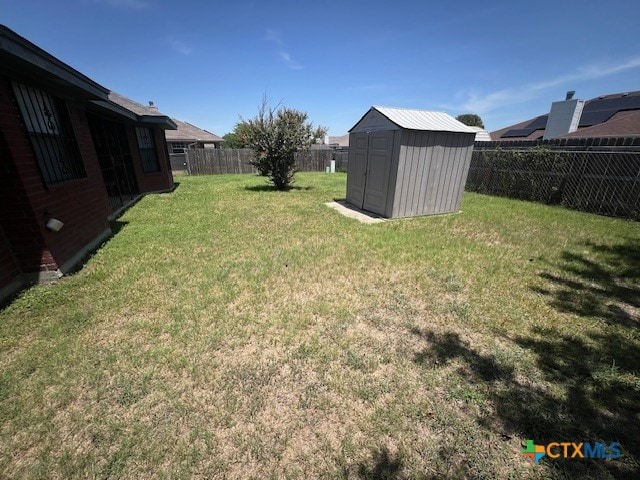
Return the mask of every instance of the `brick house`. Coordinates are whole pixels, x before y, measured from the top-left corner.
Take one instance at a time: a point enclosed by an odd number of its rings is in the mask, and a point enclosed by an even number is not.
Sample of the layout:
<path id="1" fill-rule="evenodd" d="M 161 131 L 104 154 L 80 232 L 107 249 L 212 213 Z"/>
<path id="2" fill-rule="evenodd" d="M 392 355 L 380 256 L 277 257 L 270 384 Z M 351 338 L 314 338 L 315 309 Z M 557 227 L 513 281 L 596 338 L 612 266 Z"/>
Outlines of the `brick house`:
<path id="1" fill-rule="evenodd" d="M 118 212 L 145 193 L 172 190 L 173 184 L 164 131 L 177 128 L 170 118 L 108 90 L 4 26 L 0 25 L 0 192 L 2 203 L 0 211 L 0 301 L 28 284 L 55 280 L 74 267 L 111 235 L 110 221 Z M 57 232 L 55 218 L 64 224 Z"/>

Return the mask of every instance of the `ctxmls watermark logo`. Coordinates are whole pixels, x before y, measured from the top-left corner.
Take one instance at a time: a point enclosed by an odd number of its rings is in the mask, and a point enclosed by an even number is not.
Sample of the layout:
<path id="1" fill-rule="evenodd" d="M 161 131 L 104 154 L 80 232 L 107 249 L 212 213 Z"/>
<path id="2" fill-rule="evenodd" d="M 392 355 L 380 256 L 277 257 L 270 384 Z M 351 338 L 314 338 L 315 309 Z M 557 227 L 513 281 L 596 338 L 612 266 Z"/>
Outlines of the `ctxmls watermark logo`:
<path id="1" fill-rule="evenodd" d="M 621 445 L 617 442 L 613 442 L 608 445 L 602 442 L 581 442 L 577 443 L 573 442 L 552 442 L 545 445 L 536 445 L 533 440 L 529 439 L 526 442 L 526 447 L 521 453 L 538 464 L 541 459 L 546 456 L 552 459 L 562 458 L 573 459 L 579 458 L 602 459 L 618 459 L 621 455 Z"/>

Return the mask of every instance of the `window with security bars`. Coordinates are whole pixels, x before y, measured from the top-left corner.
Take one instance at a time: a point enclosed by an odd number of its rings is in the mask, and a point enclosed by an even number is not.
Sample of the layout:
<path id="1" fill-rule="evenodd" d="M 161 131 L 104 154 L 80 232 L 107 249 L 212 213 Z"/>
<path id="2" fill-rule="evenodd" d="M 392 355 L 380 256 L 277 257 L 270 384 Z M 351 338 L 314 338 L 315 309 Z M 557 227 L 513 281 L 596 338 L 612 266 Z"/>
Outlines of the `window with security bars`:
<path id="1" fill-rule="evenodd" d="M 73 131 L 64 101 L 46 92 L 14 81 L 13 86 L 14 94 L 36 158 L 46 184 L 51 185 L 86 177 L 86 173 Z"/>
<path id="2" fill-rule="evenodd" d="M 185 153 L 187 149 L 187 143 L 185 142 L 172 142 L 171 145 L 171 149 L 173 154 Z"/>
<path id="3" fill-rule="evenodd" d="M 153 132 L 150 128 L 144 127 L 136 127 L 136 132 L 139 149 L 142 161 L 143 171 L 146 173 L 160 172 L 160 168 L 156 153 L 155 144 L 153 136 Z"/>

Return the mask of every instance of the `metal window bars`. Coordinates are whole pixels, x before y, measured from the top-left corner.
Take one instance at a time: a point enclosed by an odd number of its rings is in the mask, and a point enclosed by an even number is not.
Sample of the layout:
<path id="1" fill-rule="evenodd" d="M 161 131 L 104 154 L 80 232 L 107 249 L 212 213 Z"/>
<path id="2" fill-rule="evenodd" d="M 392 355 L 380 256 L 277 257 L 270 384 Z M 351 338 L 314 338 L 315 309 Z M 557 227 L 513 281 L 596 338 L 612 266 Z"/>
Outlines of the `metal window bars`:
<path id="1" fill-rule="evenodd" d="M 153 133 L 151 129 L 146 127 L 136 127 L 136 134 L 144 173 L 160 172 L 160 166 L 157 158 L 153 136 Z"/>
<path id="2" fill-rule="evenodd" d="M 51 185 L 86 177 L 86 173 L 73 132 L 66 106 L 62 100 L 46 92 L 18 82 L 12 82 L 13 92 L 26 130 L 28 134 L 45 183 Z"/>

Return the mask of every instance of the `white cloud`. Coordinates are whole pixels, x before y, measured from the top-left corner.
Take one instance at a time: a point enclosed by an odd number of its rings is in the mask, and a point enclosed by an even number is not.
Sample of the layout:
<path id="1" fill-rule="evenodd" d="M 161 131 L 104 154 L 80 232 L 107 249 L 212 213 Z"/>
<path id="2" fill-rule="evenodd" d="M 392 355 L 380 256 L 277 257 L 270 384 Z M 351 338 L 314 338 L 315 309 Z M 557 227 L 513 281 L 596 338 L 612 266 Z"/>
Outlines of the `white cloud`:
<path id="1" fill-rule="evenodd" d="M 193 54 L 193 48 L 184 42 L 178 39 L 174 38 L 170 38 L 167 40 L 171 49 L 175 52 L 179 54 L 187 56 Z"/>
<path id="2" fill-rule="evenodd" d="M 463 92 L 461 96 L 467 97 L 457 109 L 476 113 L 483 114 L 502 107 L 526 102 L 539 96 L 545 90 L 562 85 L 605 77 L 640 67 L 640 57 L 634 57 L 618 64 L 598 65 L 594 64 L 579 67 L 574 73 L 570 73 L 546 80 L 542 80 L 517 87 L 506 88 L 485 94 L 478 94 L 474 92 Z"/>
<path id="3" fill-rule="evenodd" d="M 284 46 L 284 42 L 282 41 L 280 33 L 276 30 L 270 29 L 266 29 L 265 31 L 265 35 L 264 39 L 269 42 L 271 42 L 279 46 Z"/>
<path id="4" fill-rule="evenodd" d="M 277 53 L 281 60 L 285 63 L 287 67 L 293 70 L 300 70 L 305 67 L 294 60 L 288 52 L 284 50 L 286 46 L 279 31 L 272 29 L 266 29 L 264 38 L 266 42 L 272 43 L 278 47 Z"/>

